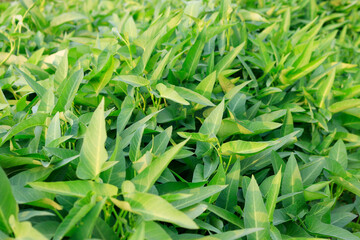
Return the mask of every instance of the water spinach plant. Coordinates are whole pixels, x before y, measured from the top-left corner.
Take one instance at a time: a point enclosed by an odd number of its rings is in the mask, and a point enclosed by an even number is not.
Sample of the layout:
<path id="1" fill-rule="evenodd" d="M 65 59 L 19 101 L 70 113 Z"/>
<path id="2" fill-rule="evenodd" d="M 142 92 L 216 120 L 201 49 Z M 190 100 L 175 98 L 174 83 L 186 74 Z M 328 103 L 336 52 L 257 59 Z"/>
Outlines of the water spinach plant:
<path id="1" fill-rule="evenodd" d="M 360 69 L 360 2 L 352 0 L 278 0 L 202 0 L 197 1 L 123 0 L 69 0 L 63 1 L 22 0 L 0 2 L 0 239 L 105 239 L 157 240 L 178 239 L 246 239 L 250 240 L 279 239 L 333 239 L 360 240 Z"/>

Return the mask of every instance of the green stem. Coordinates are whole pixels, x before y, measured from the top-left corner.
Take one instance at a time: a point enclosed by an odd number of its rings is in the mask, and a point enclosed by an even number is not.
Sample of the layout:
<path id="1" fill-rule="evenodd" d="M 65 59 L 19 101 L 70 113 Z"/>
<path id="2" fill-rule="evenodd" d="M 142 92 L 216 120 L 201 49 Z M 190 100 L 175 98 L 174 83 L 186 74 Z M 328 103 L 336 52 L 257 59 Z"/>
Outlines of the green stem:
<path id="1" fill-rule="evenodd" d="M 64 220 L 63 216 L 55 209 L 52 210 L 56 213 L 55 214 L 61 219 L 62 222 Z"/>
<path id="2" fill-rule="evenodd" d="M 231 162 L 233 155 L 231 155 L 226 168 L 225 170 L 225 174 L 227 172 L 231 163 Z"/>
<path id="3" fill-rule="evenodd" d="M 222 156 L 217 147 L 211 143 L 210 143 L 213 148 L 214 148 L 218 155 L 219 156 L 220 164 L 223 165 L 223 161 Z"/>
<path id="4" fill-rule="evenodd" d="M 11 41 L 10 40 L 11 48 L 11 49 L 7 56 L 6 56 L 2 62 L 0 62 L 0 66 L 4 64 L 10 57 L 14 50 L 15 49 Z"/>

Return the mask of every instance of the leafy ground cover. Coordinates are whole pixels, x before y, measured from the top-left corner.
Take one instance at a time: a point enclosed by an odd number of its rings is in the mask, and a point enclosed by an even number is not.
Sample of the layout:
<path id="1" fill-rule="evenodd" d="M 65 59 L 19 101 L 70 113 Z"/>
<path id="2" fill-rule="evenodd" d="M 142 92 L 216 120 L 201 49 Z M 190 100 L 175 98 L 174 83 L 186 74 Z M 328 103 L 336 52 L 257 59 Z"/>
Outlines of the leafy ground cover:
<path id="1" fill-rule="evenodd" d="M 360 70 L 360 5 L 359 1 L 342 0 L 322 1 L 311 0 L 301 1 L 172 1 L 99 1 L 95 0 L 71 1 L 44 1 L 22 0 L 0 4 L 0 239 L 145 239 L 149 240 L 170 239 L 342 239 L 351 240 L 360 239 L 360 150 Z"/>

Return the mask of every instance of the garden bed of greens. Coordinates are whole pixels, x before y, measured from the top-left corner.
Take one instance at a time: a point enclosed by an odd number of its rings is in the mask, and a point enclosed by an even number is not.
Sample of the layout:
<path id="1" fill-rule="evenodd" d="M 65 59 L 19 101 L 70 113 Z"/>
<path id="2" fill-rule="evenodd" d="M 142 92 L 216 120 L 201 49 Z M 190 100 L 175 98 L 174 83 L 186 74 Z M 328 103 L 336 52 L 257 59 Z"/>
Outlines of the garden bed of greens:
<path id="1" fill-rule="evenodd" d="M 129 239 L 133 240 L 200 239 L 274 239 L 333 239 L 360 240 L 360 69 L 360 2 L 351 0 L 299 0 L 289 1 L 249 0 L 169 1 L 151 0 L 131 1 L 69 0 L 65 1 L 22 0 L 0 2 L 0 239 Z"/>

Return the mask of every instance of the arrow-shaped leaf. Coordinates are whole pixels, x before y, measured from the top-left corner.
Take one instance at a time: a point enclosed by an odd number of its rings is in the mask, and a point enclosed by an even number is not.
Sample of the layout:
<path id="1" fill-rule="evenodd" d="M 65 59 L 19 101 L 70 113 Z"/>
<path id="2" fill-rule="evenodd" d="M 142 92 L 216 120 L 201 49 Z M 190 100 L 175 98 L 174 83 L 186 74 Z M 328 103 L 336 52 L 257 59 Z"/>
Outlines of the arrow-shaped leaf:
<path id="1" fill-rule="evenodd" d="M 104 99 L 103 99 L 93 114 L 92 118 L 86 131 L 83 144 L 80 153 L 80 161 L 77 168 L 76 172 L 77 176 L 81 179 L 93 179 L 97 177 L 101 171 L 103 165 L 107 159 L 108 155 L 104 145 L 107 137 L 106 132 L 104 114 Z"/>

